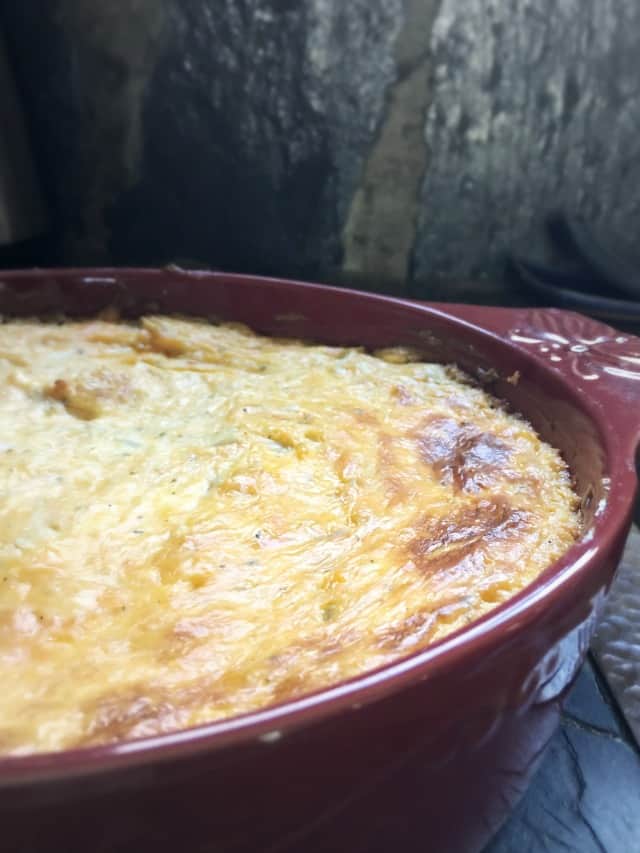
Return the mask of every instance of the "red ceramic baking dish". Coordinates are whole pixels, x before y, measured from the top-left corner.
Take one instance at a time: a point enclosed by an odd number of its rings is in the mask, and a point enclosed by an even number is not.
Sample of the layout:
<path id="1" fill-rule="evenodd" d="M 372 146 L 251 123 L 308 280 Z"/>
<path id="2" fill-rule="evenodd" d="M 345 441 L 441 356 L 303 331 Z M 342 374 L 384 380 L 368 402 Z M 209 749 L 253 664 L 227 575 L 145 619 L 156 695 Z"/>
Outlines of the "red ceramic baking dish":
<path id="1" fill-rule="evenodd" d="M 575 314 L 559 311 L 427 305 L 322 286 L 214 273 L 107 269 L 13 272 L 0 275 L 0 312 L 7 316 L 52 312 L 85 316 L 113 304 L 130 316 L 146 311 L 177 312 L 245 322 L 257 331 L 338 344 L 418 346 L 429 359 L 458 363 L 528 418 L 542 436 L 562 451 L 572 471 L 585 515 L 584 535 L 563 559 L 550 567 L 532 585 L 482 619 L 420 653 L 327 690 L 256 713 L 175 733 L 116 745 L 0 760 L 2 849 L 16 853 L 36 851 L 188 851 L 192 853 L 276 851 L 476 851 L 482 848 L 523 792 L 558 721 L 560 705 L 582 661 L 629 528 L 636 485 L 635 456 L 640 430 L 640 340 Z"/>

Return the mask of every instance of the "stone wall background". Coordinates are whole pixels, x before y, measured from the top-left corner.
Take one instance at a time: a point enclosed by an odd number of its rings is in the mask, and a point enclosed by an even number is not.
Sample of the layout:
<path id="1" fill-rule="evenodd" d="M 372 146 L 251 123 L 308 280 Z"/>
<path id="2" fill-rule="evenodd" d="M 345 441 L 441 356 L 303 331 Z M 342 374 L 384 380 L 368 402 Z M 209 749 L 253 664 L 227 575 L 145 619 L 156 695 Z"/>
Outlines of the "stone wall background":
<path id="1" fill-rule="evenodd" d="M 60 262 L 68 264 L 158 264 L 172 261 L 234 270 L 305 277 L 412 295 L 445 296 L 470 279 L 477 288 L 500 278 L 506 249 L 525 246 L 530 254 L 545 252 L 541 224 L 546 212 L 561 205 L 633 237 L 640 227 L 640 4 L 633 0 L 341 0 L 48 0 L 0 0 L 0 15 L 26 107 L 36 158 L 54 222 Z"/>

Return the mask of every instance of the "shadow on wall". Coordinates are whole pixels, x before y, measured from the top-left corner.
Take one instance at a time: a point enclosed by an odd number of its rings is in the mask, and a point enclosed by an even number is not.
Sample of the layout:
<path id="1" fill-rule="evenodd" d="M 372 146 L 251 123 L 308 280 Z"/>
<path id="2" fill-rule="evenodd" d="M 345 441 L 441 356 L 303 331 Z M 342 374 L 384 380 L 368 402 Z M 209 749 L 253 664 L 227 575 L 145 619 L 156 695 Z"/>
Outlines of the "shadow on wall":
<path id="1" fill-rule="evenodd" d="M 291 2 L 287 0 L 106 1 L 98 4 L 61 0 L 48 4 L 0 0 L 0 9 L 28 115 L 40 171 L 56 221 L 62 260 L 72 264 L 185 262 L 234 270 L 360 283 L 369 288 L 418 295 L 440 294 L 461 278 L 496 277 L 504 250 L 525 243 L 530 251 L 544 251 L 539 223 L 549 207 L 561 205 L 621 228 L 640 225 L 640 159 L 636 155 L 640 94 L 634 72 L 640 5 L 631 0 L 536 0 L 372 0 Z"/>

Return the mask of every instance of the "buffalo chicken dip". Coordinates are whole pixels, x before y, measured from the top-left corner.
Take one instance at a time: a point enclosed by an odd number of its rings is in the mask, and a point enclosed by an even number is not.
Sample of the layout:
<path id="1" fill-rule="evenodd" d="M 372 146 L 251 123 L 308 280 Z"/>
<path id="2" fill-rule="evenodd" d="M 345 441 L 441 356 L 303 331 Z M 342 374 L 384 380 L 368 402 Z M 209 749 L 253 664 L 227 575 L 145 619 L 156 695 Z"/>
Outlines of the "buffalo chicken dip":
<path id="1" fill-rule="evenodd" d="M 135 324 L 105 319 L 87 322 L 10 321 L 0 327 L 0 753 L 19 754 L 112 742 L 176 730 L 285 702 L 404 657 L 459 629 L 517 593 L 571 545 L 579 530 L 577 499 L 561 455 L 455 367 L 422 362 L 408 350 L 365 351 L 262 337 L 243 327 L 148 315 Z"/>

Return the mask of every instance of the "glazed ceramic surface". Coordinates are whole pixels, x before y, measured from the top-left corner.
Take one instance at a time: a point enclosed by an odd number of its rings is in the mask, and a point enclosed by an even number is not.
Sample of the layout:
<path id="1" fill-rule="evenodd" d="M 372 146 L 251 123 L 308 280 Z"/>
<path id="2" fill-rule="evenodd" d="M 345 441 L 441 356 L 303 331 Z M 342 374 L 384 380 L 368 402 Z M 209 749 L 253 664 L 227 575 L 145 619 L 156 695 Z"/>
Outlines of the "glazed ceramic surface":
<path id="1" fill-rule="evenodd" d="M 628 531 L 636 485 L 634 457 L 640 431 L 640 341 L 578 315 L 560 311 L 423 305 L 367 294 L 291 282 L 173 270 L 97 270 L 16 272 L 0 275 L 0 312 L 9 316 L 52 312 L 85 315 L 116 304 L 126 315 L 158 310 L 242 321 L 258 331 L 340 344 L 418 346 L 429 359 L 458 363 L 524 414 L 548 441 L 560 448 L 572 470 L 586 519 L 584 535 L 571 551 L 523 592 L 465 630 L 395 664 L 321 692 L 265 711 L 165 736 L 84 750 L 0 760 L 0 810 L 4 848 L 13 852 L 187 850 L 193 853 L 268 851 L 439 851 L 467 853 L 480 850 L 523 792 L 558 721 L 560 705 L 581 664 Z"/>

